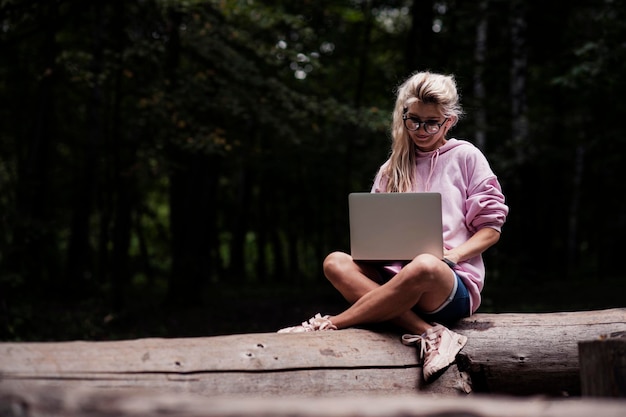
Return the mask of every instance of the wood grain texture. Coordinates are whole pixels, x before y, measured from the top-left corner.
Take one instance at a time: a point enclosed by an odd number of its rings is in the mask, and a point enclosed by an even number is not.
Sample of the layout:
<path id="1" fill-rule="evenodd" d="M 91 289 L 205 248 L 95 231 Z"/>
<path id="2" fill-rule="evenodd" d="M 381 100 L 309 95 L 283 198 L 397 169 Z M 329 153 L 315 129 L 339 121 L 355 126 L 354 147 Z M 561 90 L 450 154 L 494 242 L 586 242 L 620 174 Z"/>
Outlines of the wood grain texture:
<path id="1" fill-rule="evenodd" d="M 379 395 L 357 396 L 346 395 L 322 396 L 284 396 L 271 398 L 247 397 L 208 397 L 189 394 L 162 393 L 149 390 L 121 389 L 102 390 L 83 387 L 34 387 L 18 390 L 0 386 L 0 414 L 4 417 L 151 417 L 155 416 L 200 417 L 365 417 L 592 417 L 623 417 L 626 406 L 626 401 L 611 399 L 552 399 L 541 397 L 525 398 L 475 395 L 468 397 L 459 397 L 411 395 Z"/>
<path id="2" fill-rule="evenodd" d="M 421 368 L 415 348 L 402 345 L 398 334 L 361 329 L 295 334 L 264 333 L 176 339 L 144 339 L 104 342 L 0 343 L 0 387 L 18 387 L 26 384 L 102 388 L 136 388 L 204 395 L 250 395 L 254 396 L 360 394 L 366 393 L 399 394 L 409 393 L 462 394 L 469 392 L 522 395 L 542 394 L 553 395 L 580 395 L 580 374 L 577 342 L 595 339 L 605 334 L 626 330 L 626 308 L 595 311 L 529 314 L 478 314 L 459 323 L 455 330 L 470 338 L 453 366 L 433 383 L 425 384 L 422 379 Z"/>
<path id="3" fill-rule="evenodd" d="M 626 330 L 626 308 L 604 310 L 529 314 L 525 313 L 489 314 L 478 314 L 462 321 L 456 329 L 460 333 L 468 336 L 468 342 L 458 358 L 460 370 L 470 373 L 475 391 L 522 395 L 538 394 L 559 395 L 580 395 L 580 384 L 578 352 L 578 341 L 593 340 L 615 332 Z"/>
<path id="4" fill-rule="evenodd" d="M 598 397 L 613 397 L 626 398 L 626 332 L 617 332 L 595 340 L 578 342 L 581 380 L 581 390 L 583 396 Z"/>

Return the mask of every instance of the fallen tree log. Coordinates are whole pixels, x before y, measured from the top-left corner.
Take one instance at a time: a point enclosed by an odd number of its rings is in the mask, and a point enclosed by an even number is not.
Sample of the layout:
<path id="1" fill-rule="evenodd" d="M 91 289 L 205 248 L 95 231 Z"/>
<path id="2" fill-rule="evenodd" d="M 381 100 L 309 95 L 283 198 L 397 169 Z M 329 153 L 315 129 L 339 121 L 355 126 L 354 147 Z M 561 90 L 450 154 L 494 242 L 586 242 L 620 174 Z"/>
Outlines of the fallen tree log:
<path id="1" fill-rule="evenodd" d="M 577 342 L 626 329 L 626 308 L 595 311 L 527 314 L 478 314 L 459 323 L 455 330 L 468 336 L 469 340 L 454 365 L 435 382 L 427 385 L 423 382 L 416 349 L 400 344 L 398 334 L 362 329 L 296 334 L 265 333 L 178 339 L 145 339 L 103 342 L 0 343 L 0 390 L 35 386 L 62 387 L 154 389 L 170 393 L 191 393 L 206 396 L 257 396 L 298 395 L 325 396 L 329 395 L 414 394 L 419 391 L 436 394 L 460 394 L 472 391 L 482 393 L 522 395 L 538 394 L 559 395 L 580 395 L 580 379 Z"/>
<path id="2" fill-rule="evenodd" d="M 142 417 L 167 416 L 186 417 L 254 417 L 265 416 L 282 417 L 484 417 L 623 417 L 626 406 L 626 401 L 613 399 L 590 399 L 586 398 L 554 399 L 542 397 L 527 398 L 477 395 L 465 398 L 410 395 L 397 395 L 347 396 L 305 397 L 299 396 L 275 398 L 206 397 L 189 394 L 178 394 L 132 389 L 105 390 L 80 387 L 57 387 L 51 388 L 36 387 L 25 390 L 0 389 L 0 415 L 4 417 Z"/>
<path id="3" fill-rule="evenodd" d="M 475 391 L 519 395 L 543 394 L 552 395 L 580 395 L 580 372 L 578 356 L 578 342 L 592 339 L 626 330 L 626 308 L 589 311 L 524 314 L 478 314 L 461 322 L 456 330 L 468 337 L 468 342 L 458 359 L 459 369 L 470 374 Z"/>

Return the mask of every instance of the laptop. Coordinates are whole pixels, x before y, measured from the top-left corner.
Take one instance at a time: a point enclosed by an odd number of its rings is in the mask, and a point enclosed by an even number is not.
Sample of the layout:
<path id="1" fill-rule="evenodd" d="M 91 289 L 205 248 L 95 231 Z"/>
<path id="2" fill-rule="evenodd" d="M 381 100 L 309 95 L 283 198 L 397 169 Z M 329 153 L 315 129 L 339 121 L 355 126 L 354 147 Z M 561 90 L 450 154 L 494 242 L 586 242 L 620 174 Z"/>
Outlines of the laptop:
<path id="1" fill-rule="evenodd" d="M 429 253 L 443 259 L 443 243 L 441 194 L 432 192 L 418 192 L 414 193 L 349 193 L 349 215 L 351 256 L 356 260 L 369 261 L 397 260 L 401 261 L 413 259 L 418 254 Z"/>

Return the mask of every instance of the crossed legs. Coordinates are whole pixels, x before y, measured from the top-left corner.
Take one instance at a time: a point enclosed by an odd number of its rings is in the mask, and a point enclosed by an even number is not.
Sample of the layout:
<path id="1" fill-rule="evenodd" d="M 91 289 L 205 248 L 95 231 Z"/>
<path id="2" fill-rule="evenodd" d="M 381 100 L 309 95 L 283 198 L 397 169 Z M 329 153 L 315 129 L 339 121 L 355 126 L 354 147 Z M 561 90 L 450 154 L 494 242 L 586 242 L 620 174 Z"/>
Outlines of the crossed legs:
<path id="1" fill-rule="evenodd" d="M 323 266 L 325 276 L 351 305 L 347 310 L 329 318 L 338 329 L 351 327 L 360 324 L 390 321 L 414 334 L 421 334 L 433 327 L 411 310 L 415 306 L 426 312 L 434 311 L 442 305 L 453 289 L 455 277 L 448 266 L 436 257 L 428 254 L 419 255 L 403 268 L 390 280 L 382 284 L 378 283 L 378 273 L 369 265 L 356 263 L 349 254 L 341 252 L 332 252 L 325 260 Z"/>
<path id="2" fill-rule="evenodd" d="M 442 305 L 453 290 L 456 278 L 448 266 L 435 256 L 426 254 L 417 256 L 388 281 L 380 284 L 378 272 L 371 266 L 356 263 L 350 255 L 342 252 L 333 252 L 325 259 L 323 267 L 326 277 L 351 305 L 348 309 L 334 316 L 318 314 L 300 325 L 280 329 L 278 333 L 304 332 L 324 330 L 336 330 L 361 324 L 390 321 L 411 333 L 402 336 L 402 344 L 420 346 L 419 355 L 423 362 L 423 375 L 427 381 L 450 365 L 467 341 L 467 337 L 456 333 L 439 324 L 431 325 L 419 317 L 411 308 L 416 307 L 426 312 L 432 312 Z"/>

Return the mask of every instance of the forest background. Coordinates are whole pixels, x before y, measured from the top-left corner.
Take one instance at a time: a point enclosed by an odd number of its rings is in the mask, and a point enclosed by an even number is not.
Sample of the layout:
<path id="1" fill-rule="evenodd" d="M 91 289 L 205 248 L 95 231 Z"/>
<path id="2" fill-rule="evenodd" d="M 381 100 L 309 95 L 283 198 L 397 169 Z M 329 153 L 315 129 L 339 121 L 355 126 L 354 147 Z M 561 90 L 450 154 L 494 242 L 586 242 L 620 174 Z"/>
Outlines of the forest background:
<path id="1" fill-rule="evenodd" d="M 0 2 L 0 97 L 0 336 L 2 340 L 100 340 L 141 337 L 175 337 L 270 331 L 302 321 L 317 312 L 331 314 L 346 306 L 320 272 L 322 260 L 330 250 L 348 250 L 347 193 L 369 190 L 378 166 L 388 157 L 390 118 L 396 86 L 416 69 L 455 74 L 467 115 L 451 133 L 475 144 L 486 154 L 502 184 L 511 211 L 499 243 L 485 254 L 488 271 L 481 312 L 582 310 L 626 306 L 621 239 L 626 233 L 626 208 L 624 172 L 626 67 L 626 8 L 623 0 L 482 0 L 478 1 L 378 0 L 245 1 L 227 0 L 46 1 L 4 0 Z"/>

